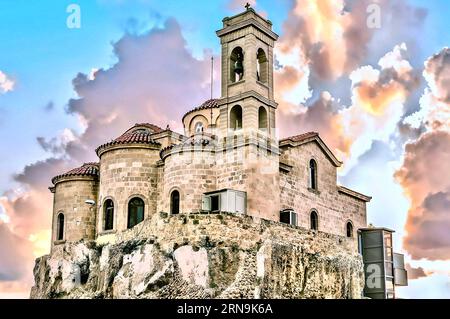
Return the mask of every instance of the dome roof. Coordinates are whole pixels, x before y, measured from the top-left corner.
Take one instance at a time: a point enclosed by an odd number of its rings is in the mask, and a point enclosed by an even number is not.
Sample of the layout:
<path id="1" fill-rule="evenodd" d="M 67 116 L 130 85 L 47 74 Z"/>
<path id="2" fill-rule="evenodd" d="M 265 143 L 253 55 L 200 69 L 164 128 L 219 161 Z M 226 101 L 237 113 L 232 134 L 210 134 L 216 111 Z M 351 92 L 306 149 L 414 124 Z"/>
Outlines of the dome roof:
<path id="1" fill-rule="evenodd" d="M 79 176 L 89 176 L 98 177 L 99 175 L 99 163 L 91 162 L 89 163 L 85 163 L 81 166 L 73 169 L 65 173 L 56 176 L 52 179 L 52 183 L 55 184 L 61 179 L 66 177 Z"/>
<path id="2" fill-rule="evenodd" d="M 126 133 L 142 128 L 143 129 L 147 129 L 153 133 L 158 133 L 164 131 L 162 128 L 150 123 L 136 123 L 136 124 L 125 132 Z"/>
<path id="3" fill-rule="evenodd" d="M 199 106 L 191 110 L 184 114 L 183 119 L 189 114 L 193 112 L 205 109 L 216 108 L 220 107 L 219 106 L 218 103 L 219 99 L 210 99 L 206 101 Z"/>
<path id="4" fill-rule="evenodd" d="M 110 142 L 104 144 L 98 147 L 96 150 L 97 155 L 100 156 L 103 150 L 107 149 L 108 147 L 117 145 L 126 144 L 146 144 L 161 145 L 152 139 L 152 135 L 160 132 L 165 131 L 157 126 L 152 124 L 146 123 L 141 124 L 135 124 L 132 128 L 128 129 L 125 133 Z"/>

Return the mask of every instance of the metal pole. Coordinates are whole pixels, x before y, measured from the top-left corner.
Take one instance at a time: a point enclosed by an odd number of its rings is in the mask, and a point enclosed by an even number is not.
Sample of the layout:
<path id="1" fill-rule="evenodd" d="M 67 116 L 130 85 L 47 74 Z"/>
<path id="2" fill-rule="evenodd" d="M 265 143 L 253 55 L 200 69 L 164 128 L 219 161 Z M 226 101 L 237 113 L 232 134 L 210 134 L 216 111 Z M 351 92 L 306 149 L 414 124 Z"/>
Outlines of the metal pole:
<path id="1" fill-rule="evenodd" d="M 214 58 L 215 57 L 211 56 L 211 101 L 213 97 L 213 74 L 214 62 Z M 211 133 L 212 133 L 213 115 L 213 109 L 211 106 L 210 113 L 210 119 Z"/>

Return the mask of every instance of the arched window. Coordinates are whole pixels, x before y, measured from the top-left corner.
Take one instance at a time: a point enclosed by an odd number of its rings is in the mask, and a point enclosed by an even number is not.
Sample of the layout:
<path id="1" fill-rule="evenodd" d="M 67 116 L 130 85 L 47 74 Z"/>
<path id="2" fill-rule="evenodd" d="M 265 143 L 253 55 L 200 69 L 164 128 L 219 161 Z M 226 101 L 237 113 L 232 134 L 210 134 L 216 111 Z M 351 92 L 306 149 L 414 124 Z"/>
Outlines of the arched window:
<path id="1" fill-rule="evenodd" d="M 317 231 L 318 229 L 318 215 L 316 211 L 312 211 L 310 214 L 310 228 Z"/>
<path id="2" fill-rule="evenodd" d="M 204 129 L 203 127 L 203 123 L 201 122 L 197 122 L 194 127 L 195 129 L 195 133 L 202 133 Z"/>
<path id="3" fill-rule="evenodd" d="M 241 106 L 237 105 L 236 105 L 231 109 L 230 116 L 230 128 L 234 130 L 237 130 L 242 129 L 242 110 Z"/>
<path id="4" fill-rule="evenodd" d="M 353 237 L 353 226 L 351 222 L 349 222 L 351 221 L 347 222 L 346 227 L 346 236 L 350 238 Z"/>
<path id="5" fill-rule="evenodd" d="M 64 234 L 65 220 L 64 215 L 63 213 L 59 213 L 57 219 L 57 240 L 63 240 L 64 238 Z"/>
<path id="6" fill-rule="evenodd" d="M 172 192 L 170 198 L 170 210 L 171 214 L 179 214 L 180 208 L 180 195 L 179 191 L 175 190 L 173 191 Z"/>
<path id="7" fill-rule="evenodd" d="M 263 83 L 267 83 L 268 81 L 268 61 L 265 53 L 264 50 L 260 48 L 257 52 L 257 80 Z"/>
<path id="8" fill-rule="evenodd" d="M 244 56 L 243 51 L 241 47 L 238 47 L 234 48 L 230 56 L 230 81 L 233 83 L 242 80 L 244 75 Z"/>
<path id="9" fill-rule="evenodd" d="M 316 190 L 317 188 L 317 164 L 315 160 L 313 159 L 311 159 L 309 163 L 309 187 L 312 189 Z"/>
<path id="10" fill-rule="evenodd" d="M 145 206 L 144 202 L 141 198 L 135 197 L 130 200 L 128 204 L 128 228 L 131 228 L 138 224 L 144 220 L 144 210 Z"/>
<path id="11" fill-rule="evenodd" d="M 267 113 L 266 109 L 262 106 L 259 108 L 258 115 L 259 129 L 262 130 L 268 129 L 267 128 Z"/>
<path id="12" fill-rule="evenodd" d="M 114 204 L 112 200 L 111 199 L 107 199 L 104 203 L 104 230 L 112 230 L 114 226 L 113 227 L 114 221 Z"/>

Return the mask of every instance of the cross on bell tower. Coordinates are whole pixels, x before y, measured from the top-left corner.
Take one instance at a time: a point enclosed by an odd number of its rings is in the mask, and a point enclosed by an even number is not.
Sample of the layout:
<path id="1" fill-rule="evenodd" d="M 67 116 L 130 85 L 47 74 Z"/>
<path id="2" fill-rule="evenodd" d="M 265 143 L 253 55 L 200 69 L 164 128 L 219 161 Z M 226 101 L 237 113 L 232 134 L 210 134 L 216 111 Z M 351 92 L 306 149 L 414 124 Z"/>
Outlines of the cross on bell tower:
<path id="1" fill-rule="evenodd" d="M 247 9 L 245 10 L 250 10 L 248 9 L 252 6 L 247 2 L 245 6 L 243 6 Z"/>

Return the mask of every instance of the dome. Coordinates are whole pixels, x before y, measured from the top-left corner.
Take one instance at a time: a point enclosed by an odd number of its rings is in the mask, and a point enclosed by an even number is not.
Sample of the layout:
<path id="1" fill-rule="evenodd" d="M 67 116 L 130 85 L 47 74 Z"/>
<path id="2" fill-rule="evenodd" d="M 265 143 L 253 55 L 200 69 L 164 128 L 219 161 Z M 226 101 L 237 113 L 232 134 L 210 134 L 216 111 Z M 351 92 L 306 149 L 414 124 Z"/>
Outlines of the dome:
<path id="1" fill-rule="evenodd" d="M 128 129 L 125 133 L 110 142 L 104 144 L 98 147 L 96 150 L 97 155 L 99 156 L 107 149 L 112 146 L 118 145 L 133 144 L 146 144 L 161 145 L 152 139 L 152 135 L 164 131 L 163 129 L 155 125 L 147 123 L 143 123 L 141 124 L 135 124 L 132 128 Z"/>
<path id="2" fill-rule="evenodd" d="M 153 134 L 154 133 L 158 133 L 164 131 L 163 129 L 153 124 L 149 123 L 136 123 L 136 124 L 125 132 L 126 133 L 140 129 L 145 129 L 149 131 Z"/>
<path id="3" fill-rule="evenodd" d="M 99 163 L 96 163 L 92 162 L 90 163 L 85 163 L 81 166 L 73 169 L 65 173 L 56 176 L 52 179 L 52 183 L 55 184 L 63 178 L 67 177 L 82 176 L 89 176 L 98 177 L 99 175 Z"/>
<path id="4" fill-rule="evenodd" d="M 199 106 L 198 106 L 184 114 L 183 119 L 189 114 L 193 112 L 205 109 L 216 108 L 218 108 L 219 107 L 218 102 L 220 100 L 216 99 L 210 99 L 206 101 Z"/>

